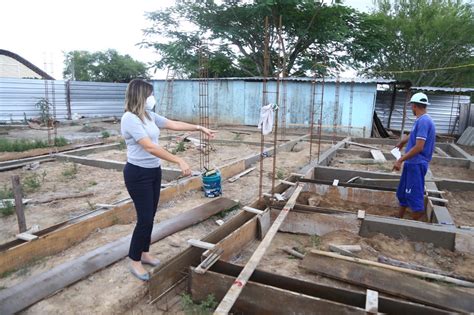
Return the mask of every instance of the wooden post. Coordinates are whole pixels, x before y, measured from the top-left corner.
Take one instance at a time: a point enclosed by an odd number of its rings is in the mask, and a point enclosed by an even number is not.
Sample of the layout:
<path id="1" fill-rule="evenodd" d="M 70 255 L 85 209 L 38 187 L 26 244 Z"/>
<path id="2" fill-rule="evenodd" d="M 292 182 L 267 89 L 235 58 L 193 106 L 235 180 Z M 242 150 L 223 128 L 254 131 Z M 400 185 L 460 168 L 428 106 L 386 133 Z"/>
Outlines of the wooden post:
<path id="1" fill-rule="evenodd" d="M 20 179 L 18 175 L 14 175 L 13 177 L 12 175 L 12 184 L 15 202 L 15 208 L 17 216 L 19 228 L 19 232 L 22 233 L 26 231 L 26 223 L 23 206 L 22 193 L 22 188 L 20 183 Z"/>

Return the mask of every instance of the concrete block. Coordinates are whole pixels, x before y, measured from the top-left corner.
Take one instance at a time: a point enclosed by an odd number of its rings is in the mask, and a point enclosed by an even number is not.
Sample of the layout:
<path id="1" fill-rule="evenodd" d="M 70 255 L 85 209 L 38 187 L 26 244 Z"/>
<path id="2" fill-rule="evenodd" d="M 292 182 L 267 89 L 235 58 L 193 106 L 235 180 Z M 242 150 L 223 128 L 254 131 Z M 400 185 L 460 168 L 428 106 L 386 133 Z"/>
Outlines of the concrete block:
<path id="1" fill-rule="evenodd" d="M 386 218 L 371 216 L 366 216 L 361 225 L 359 235 L 365 237 L 370 237 L 378 233 L 380 233 L 396 239 L 405 238 L 411 241 L 420 242 L 432 243 L 437 247 L 445 248 L 451 250 L 455 250 L 455 243 L 456 233 L 449 227 L 435 225 L 421 222 L 391 218 Z"/>

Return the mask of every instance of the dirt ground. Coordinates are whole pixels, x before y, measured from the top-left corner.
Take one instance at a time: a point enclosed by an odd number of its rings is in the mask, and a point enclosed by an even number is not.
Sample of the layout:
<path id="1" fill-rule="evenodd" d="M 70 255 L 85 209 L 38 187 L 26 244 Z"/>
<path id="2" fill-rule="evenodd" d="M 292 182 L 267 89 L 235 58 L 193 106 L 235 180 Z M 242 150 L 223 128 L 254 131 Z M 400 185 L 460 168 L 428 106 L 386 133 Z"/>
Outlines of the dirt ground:
<path id="1" fill-rule="evenodd" d="M 443 166 L 431 163 L 430 168 L 435 178 L 445 178 L 457 180 L 463 180 L 474 181 L 474 169 L 470 169 L 457 167 Z"/>
<path id="2" fill-rule="evenodd" d="M 155 306 L 147 306 L 145 294 L 146 290 L 144 284 L 134 278 L 126 271 L 129 262 L 125 259 L 63 290 L 57 294 L 38 303 L 22 313 L 29 314 L 59 313 L 64 311 L 65 304 L 75 313 L 84 314 L 94 313 L 101 314 L 122 313 L 130 308 L 129 313 L 151 313 L 156 311 Z M 103 187 L 106 192 L 114 191 L 123 186 L 123 181 L 119 172 L 78 165 L 76 177 L 82 179 L 79 186 L 76 181 L 63 179 L 62 173 L 72 167 L 72 163 L 43 163 L 37 172 L 41 175 L 45 171 L 44 181 L 38 190 L 27 197 L 35 198 L 55 188 L 71 192 L 76 187 L 84 187 L 85 192 Z M 0 278 L 0 288 L 6 288 L 69 260 L 78 257 L 91 250 L 128 234 L 133 230 L 133 224 L 128 225 L 117 225 L 98 231 L 76 246 L 72 247 L 60 254 L 49 257 Z M 157 255 L 163 261 L 170 259 L 188 247 L 186 240 L 192 238 L 201 238 L 217 227 L 216 218 L 211 219 L 175 234 L 152 245 L 151 252 Z M 223 182 L 224 197 L 239 200 L 243 206 L 256 199 L 258 191 L 257 186 L 259 175 L 259 163 L 257 169 L 233 183 Z M 161 204 L 156 218 L 157 222 L 173 216 L 208 201 L 199 190 L 187 193 L 165 204 Z M 309 143 L 302 143 L 292 152 L 278 152 L 278 174 L 283 178 L 308 163 L 309 155 Z M 263 191 L 269 191 L 271 187 L 272 158 L 265 158 L 264 163 Z M 91 198 L 91 202 L 107 203 L 128 196 L 124 187 L 114 199 L 113 194 L 107 195 L 110 199 L 103 198 L 98 201 Z M 36 210 L 37 214 L 48 213 L 44 217 L 53 216 L 50 203 L 44 210 Z M 229 219 L 239 209 L 226 215 L 225 220 Z M 11 175 L 3 171 L 0 175 L 7 179 Z M 27 220 L 35 221 L 31 214 L 27 211 Z M 104 191 L 99 190 L 94 197 L 101 196 Z M 46 227 L 47 222 L 40 222 L 41 227 Z M 68 204 L 79 202 L 69 200 Z M 95 180 L 96 184 L 86 185 Z M 109 178 L 105 182 L 102 178 Z M 140 299 L 139 306 L 135 306 Z M 111 176 L 108 172 L 116 174 Z M 63 211 L 67 218 L 69 215 Z"/>
<path id="3" fill-rule="evenodd" d="M 454 221 L 456 225 L 461 226 L 469 226 L 474 227 L 474 206 L 473 208 L 474 200 L 474 193 L 470 192 L 450 192 L 448 191 L 442 196 L 450 201 L 447 207 L 450 214 Z"/>
<path id="4" fill-rule="evenodd" d="M 96 203 L 110 204 L 119 200 L 129 197 L 123 182 L 123 175 L 120 171 L 102 169 L 68 162 L 48 162 L 41 163 L 39 168 L 33 171 L 20 169 L 0 172 L 0 189 L 7 190 L 11 188 L 11 176 L 19 175 L 23 187 L 24 199 L 32 199 L 25 207 L 25 215 L 28 228 L 36 224 L 42 229 L 67 220 L 96 208 Z M 0 239 L 2 243 L 13 240 L 18 232 L 17 218 L 14 214 L 7 216 L 0 216 Z M 79 198 L 67 199 L 35 204 L 37 202 L 47 201 L 46 199 L 72 194 L 88 193 L 92 195 Z"/>
<path id="5" fill-rule="evenodd" d="M 336 209 L 350 211 L 357 213 L 358 210 L 364 210 L 368 214 L 378 215 L 385 216 L 395 216 L 398 212 L 398 207 L 377 204 L 375 199 L 373 204 L 361 202 L 352 202 L 345 200 L 333 198 L 321 195 L 314 193 L 306 192 L 302 192 L 297 200 L 298 203 L 306 205 L 312 205 L 324 208 Z M 310 204 L 309 199 L 317 199 L 317 204 Z"/>

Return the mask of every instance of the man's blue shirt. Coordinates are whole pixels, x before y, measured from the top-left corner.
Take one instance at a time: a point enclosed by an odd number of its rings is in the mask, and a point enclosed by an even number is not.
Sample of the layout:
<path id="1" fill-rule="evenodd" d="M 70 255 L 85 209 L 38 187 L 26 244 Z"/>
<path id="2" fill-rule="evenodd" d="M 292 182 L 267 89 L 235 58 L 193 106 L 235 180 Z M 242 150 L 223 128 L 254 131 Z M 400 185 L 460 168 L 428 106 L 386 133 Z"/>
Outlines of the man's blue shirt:
<path id="1" fill-rule="evenodd" d="M 417 138 L 418 139 L 426 140 L 422 151 L 410 159 L 405 161 L 405 163 L 415 164 L 424 163 L 428 163 L 431 161 L 432 157 L 435 147 L 435 137 L 436 133 L 435 126 L 432 119 L 427 113 L 417 118 L 410 133 L 409 140 L 406 148 L 406 152 L 408 152 L 415 146 Z"/>

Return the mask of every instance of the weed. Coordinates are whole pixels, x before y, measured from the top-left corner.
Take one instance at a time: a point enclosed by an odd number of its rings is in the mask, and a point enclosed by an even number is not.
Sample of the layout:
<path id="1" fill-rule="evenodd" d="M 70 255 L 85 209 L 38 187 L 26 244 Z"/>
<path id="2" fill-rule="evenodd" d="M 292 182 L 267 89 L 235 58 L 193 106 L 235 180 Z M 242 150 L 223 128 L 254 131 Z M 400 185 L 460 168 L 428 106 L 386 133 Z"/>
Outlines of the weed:
<path id="1" fill-rule="evenodd" d="M 0 208 L 0 212 L 2 215 L 3 216 L 8 216 L 13 214 L 15 208 L 13 203 L 9 200 L 3 200 L 4 206 L 5 207 Z"/>
<path id="2" fill-rule="evenodd" d="M 35 106 L 40 112 L 40 118 L 42 122 L 45 126 L 49 126 L 50 118 L 51 120 L 50 109 L 51 104 L 46 98 L 42 98 L 37 102 L 36 101 Z"/>
<path id="3" fill-rule="evenodd" d="M 209 294 L 206 299 L 200 302 L 199 304 L 194 302 L 189 294 L 183 294 L 181 297 L 181 303 L 185 314 L 200 315 L 208 314 L 212 314 L 218 304 L 213 294 Z"/>
<path id="4" fill-rule="evenodd" d="M 26 176 L 23 180 L 22 186 L 26 193 L 27 192 L 33 192 L 40 188 L 42 183 L 43 182 L 47 172 L 43 172 L 43 175 L 40 176 L 40 175 L 36 173 Z"/>
<path id="5" fill-rule="evenodd" d="M 4 184 L 3 188 L 0 188 L 0 199 L 10 199 L 14 197 L 14 195 L 10 187 L 7 186 L 7 184 Z"/>
<path id="6" fill-rule="evenodd" d="M 240 133 L 236 133 L 234 137 L 234 140 L 238 140 L 236 141 L 241 140 L 242 140 L 242 137 Z"/>
<path id="7" fill-rule="evenodd" d="M 76 178 L 77 173 L 78 171 L 76 163 L 73 163 L 71 167 L 66 168 L 62 173 L 63 176 L 68 179 L 72 179 Z"/>
<path id="8" fill-rule="evenodd" d="M 312 247 L 319 248 L 320 244 L 321 244 L 321 240 L 319 236 L 317 235 L 311 235 L 310 238 L 310 242 Z"/>
<path id="9" fill-rule="evenodd" d="M 88 206 L 91 211 L 95 210 L 95 205 L 91 202 L 88 200 L 87 201 Z"/>
<path id="10" fill-rule="evenodd" d="M 185 147 L 185 143 L 186 142 L 182 141 L 180 142 L 179 142 L 176 148 L 176 152 L 184 152 L 186 150 Z"/>
<path id="11" fill-rule="evenodd" d="M 90 184 L 88 185 L 92 186 L 96 186 L 98 183 L 96 181 L 92 181 L 88 183 Z"/>
<path id="12" fill-rule="evenodd" d="M 102 131 L 101 135 L 103 139 L 104 138 L 109 138 L 111 136 L 109 132 L 107 131 Z"/>
<path id="13" fill-rule="evenodd" d="M 278 170 L 277 168 L 276 175 L 277 179 L 280 179 L 281 180 L 285 178 L 285 174 L 284 170 L 279 168 Z"/>
<path id="14" fill-rule="evenodd" d="M 124 139 L 121 139 L 119 143 L 119 150 L 125 150 L 126 148 L 126 143 Z"/>
<path id="15" fill-rule="evenodd" d="M 58 137 L 54 139 L 54 145 L 58 147 L 63 146 L 65 146 L 69 144 L 69 142 L 65 139 L 67 138 L 65 138 L 61 136 L 62 137 Z"/>

